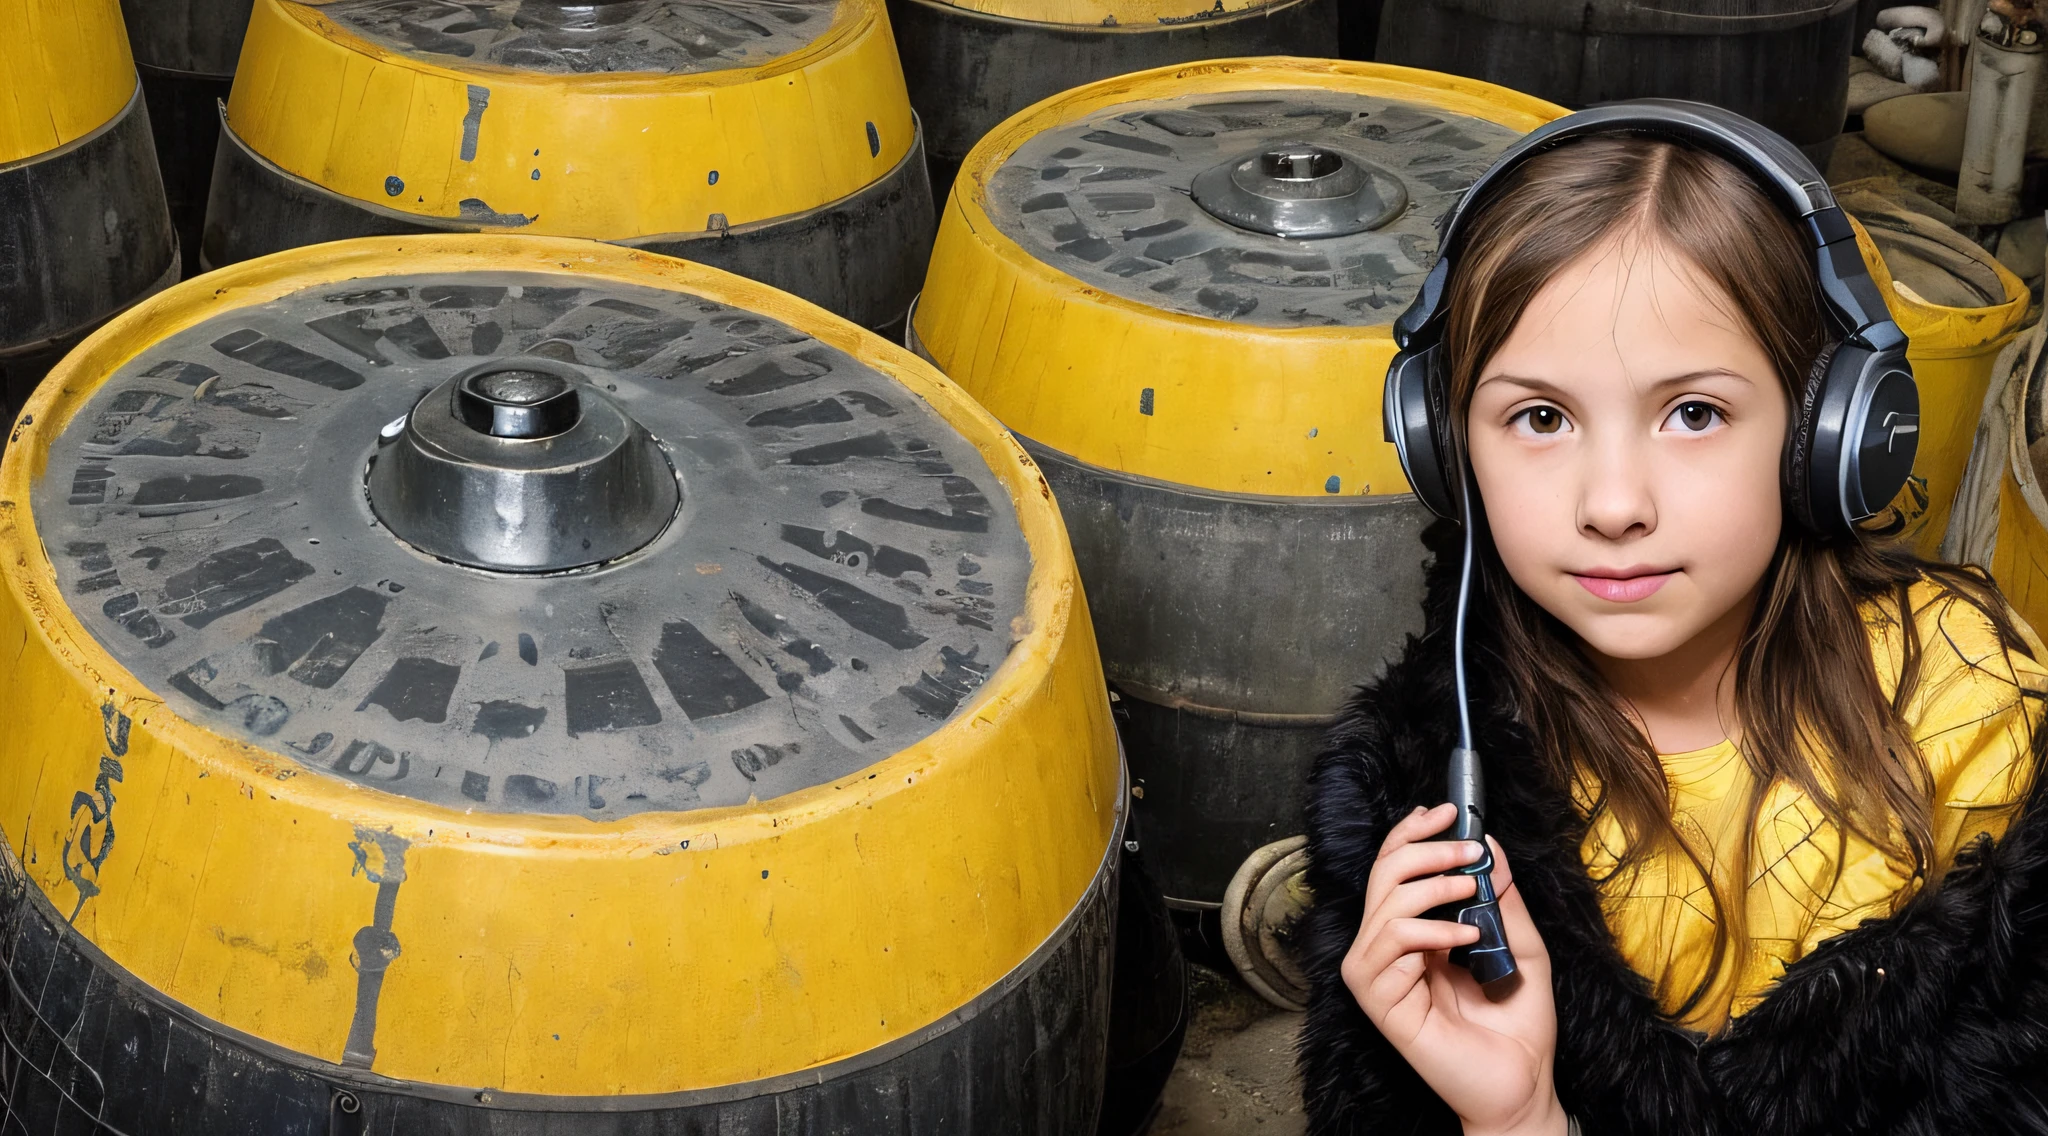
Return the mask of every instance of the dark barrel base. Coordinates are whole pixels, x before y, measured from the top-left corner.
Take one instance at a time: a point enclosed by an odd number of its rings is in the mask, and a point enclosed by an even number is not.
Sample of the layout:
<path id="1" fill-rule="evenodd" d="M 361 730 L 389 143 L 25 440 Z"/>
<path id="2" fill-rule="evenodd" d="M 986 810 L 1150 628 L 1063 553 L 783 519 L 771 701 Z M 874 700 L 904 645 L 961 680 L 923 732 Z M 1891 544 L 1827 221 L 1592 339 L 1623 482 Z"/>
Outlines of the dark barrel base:
<path id="1" fill-rule="evenodd" d="M 1158 705 L 1124 693 L 1118 705 L 1119 730 L 1127 749 L 1133 785 L 1144 792 L 1133 808 L 1143 823 L 1143 847 L 1160 886 L 1176 907 L 1214 907 L 1239 867 L 1256 848 L 1303 832 L 1308 774 L 1333 718 L 1306 715 L 1274 723 L 1252 715 L 1249 721 L 1206 709 Z"/>
<path id="2" fill-rule="evenodd" d="M 890 173 L 849 196 L 809 211 L 714 232 L 638 236 L 612 242 L 711 265 L 793 293 L 865 327 L 893 337 L 899 334 L 912 300 L 922 283 L 936 225 L 921 136 Z M 520 231 L 424 218 L 345 197 L 283 170 L 251 150 L 222 121 L 202 247 L 203 265 L 212 268 L 296 247 L 363 236 L 441 232 Z"/>
<path id="3" fill-rule="evenodd" d="M 139 89 L 124 109 L 107 124 L 70 145 L 0 168 L 0 371 L 6 378 L 0 398 L 11 410 L 21 407 L 49 367 L 80 339 L 120 310 L 177 279 L 177 248 L 154 155 L 150 118 Z"/>
<path id="4" fill-rule="evenodd" d="M 1845 119 L 1848 63 L 1856 45 L 1857 0 L 1729 0 L 1711 5 L 1649 5 L 1626 0 L 1415 0 L 1385 6 L 1376 49 L 1379 61 L 1479 78 L 1577 109 L 1599 102 L 1640 97 L 1688 98 L 1726 107 L 1771 127 L 1824 164 Z"/>
<path id="5" fill-rule="evenodd" d="M 722 1136 L 726 1134 L 977 1133 L 1021 1136 L 1092 1131 L 1102 1094 L 1119 858 L 1114 851 L 1074 912 L 1038 951 L 978 999 L 912 1037 L 821 1069 L 725 1088 L 639 1098 L 532 1097 L 389 1081 L 313 1060 L 206 1021 L 143 986 L 65 924 L 8 851 L 0 852 L 0 944 L 8 980 L 0 995 L 0 1130 L 43 1133 L 178 1136 Z M 650 1008 L 649 1012 L 687 1013 L 687 1007 Z"/>
<path id="6" fill-rule="evenodd" d="M 179 238 L 183 276 L 198 275 L 203 226 L 221 123 L 218 107 L 228 97 L 232 84 L 232 75 L 199 75 L 140 66 L 156 153 L 173 226 Z"/>
<path id="7" fill-rule="evenodd" d="M 1190 1015 L 1190 992 L 1186 962 L 1180 950 L 1178 932 L 1160 889 L 1145 870 L 1143 851 L 1131 852 L 1128 844 L 1123 850 L 1104 1100 L 1095 1136 L 1139 1136 L 1156 1114 L 1163 1090 L 1183 1046 Z M 1142 845 L 1133 825 L 1126 835 Z"/>
<path id="8" fill-rule="evenodd" d="M 1221 493 L 1106 470 L 1024 439 L 1059 502 L 1083 580 L 1110 684 L 1119 692 L 1118 717 L 1137 798 L 1133 807 L 1149 869 L 1170 901 L 1181 906 L 1215 906 L 1242 860 L 1260 846 L 1301 832 L 1307 773 L 1329 723 L 1354 686 L 1373 677 L 1412 632 L 1420 632 L 1426 509 L 1408 495 L 1312 498 Z"/>
<path id="9" fill-rule="evenodd" d="M 1275 55 L 1321 56 L 1333 52 L 1338 34 L 1338 0 L 1284 0 L 1249 13 L 1145 27 L 1095 27 L 1054 24 L 995 17 L 931 0 L 889 0 L 888 5 L 912 105 L 924 124 L 935 192 L 942 201 L 969 150 L 989 131 L 1016 112 L 1054 94 L 1099 79 L 1155 67 L 1211 58 Z"/>

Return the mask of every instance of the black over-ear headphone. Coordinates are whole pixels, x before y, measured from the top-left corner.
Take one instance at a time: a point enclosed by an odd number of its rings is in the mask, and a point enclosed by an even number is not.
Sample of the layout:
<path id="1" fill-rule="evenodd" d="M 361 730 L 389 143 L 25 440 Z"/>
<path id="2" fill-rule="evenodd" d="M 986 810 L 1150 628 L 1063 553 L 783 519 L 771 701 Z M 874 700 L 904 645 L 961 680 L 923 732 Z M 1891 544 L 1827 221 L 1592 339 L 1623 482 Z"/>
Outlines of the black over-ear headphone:
<path id="1" fill-rule="evenodd" d="M 1800 524 L 1821 537 L 1844 537 L 1890 502 L 1909 476 L 1917 446 L 1919 399 L 1906 353 L 1907 343 L 1865 266 L 1850 225 L 1820 173 L 1797 148 L 1772 131 L 1727 110 L 1686 100 L 1643 99 L 1600 106 L 1553 120 L 1510 147 L 1470 188 L 1441 224 L 1440 255 L 1412 305 L 1393 325 L 1399 351 L 1389 365 L 1384 392 L 1385 438 L 1396 445 L 1404 472 L 1421 501 L 1440 517 L 1456 518 L 1463 470 L 1456 468 L 1441 347 L 1449 279 L 1461 250 L 1457 244 L 1465 219 L 1484 206 L 1491 191 L 1532 156 L 1594 134 L 1637 134 L 1689 144 L 1716 154 L 1750 175 L 1787 213 L 1811 242 L 1830 341 L 1815 361 L 1796 410 L 1781 472 L 1787 507 Z"/>
<path id="2" fill-rule="evenodd" d="M 1907 481 L 1917 447 L 1919 396 L 1906 356 L 1907 342 L 1866 270 L 1851 227 L 1821 176 L 1795 147 L 1764 127 L 1720 108 L 1677 100 L 1636 100 L 1574 113 L 1541 127 L 1510 148 L 1468 190 L 1441 225 L 1440 255 L 1412 306 L 1393 325 L 1398 351 L 1386 374 L 1384 411 L 1387 440 L 1396 444 L 1404 471 L 1421 501 L 1438 515 L 1463 521 L 1465 547 L 1453 634 L 1453 664 L 1460 736 L 1448 762 L 1446 794 L 1459 814 L 1442 838 L 1484 842 L 1484 786 L 1471 723 L 1463 653 L 1474 543 L 1468 472 L 1453 443 L 1441 347 L 1447 291 L 1463 219 L 1486 204 L 1489 191 L 1535 154 L 1582 137 L 1627 132 L 1687 143 L 1724 157 L 1749 174 L 1787 211 L 1812 243 L 1830 340 L 1810 367 L 1782 462 L 1785 502 L 1800 524 L 1822 537 L 1851 537 L 1855 524 L 1882 509 Z M 1449 952 L 1480 984 L 1501 981 L 1517 971 L 1492 883 L 1493 856 L 1488 848 L 1477 863 L 1454 870 L 1475 877 L 1473 896 L 1433 910 L 1431 915 L 1477 928 L 1477 941 Z"/>

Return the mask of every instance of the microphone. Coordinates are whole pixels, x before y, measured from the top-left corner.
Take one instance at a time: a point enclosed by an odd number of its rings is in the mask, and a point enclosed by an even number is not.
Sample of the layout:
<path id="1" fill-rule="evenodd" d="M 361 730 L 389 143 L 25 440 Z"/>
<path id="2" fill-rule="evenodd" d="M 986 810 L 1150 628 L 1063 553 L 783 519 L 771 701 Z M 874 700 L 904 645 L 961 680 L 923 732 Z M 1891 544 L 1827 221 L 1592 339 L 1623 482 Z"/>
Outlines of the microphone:
<path id="1" fill-rule="evenodd" d="M 1484 782 L 1479 755 L 1473 744 L 1464 658 L 1465 628 L 1474 553 L 1474 529 L 1470 499 L 1472 491 L 1468 469 L 1463 479 L 1464 552 L 1454 626 L 1454 674 L 1460 726 L 1460 743 L 1452 752 L 1447 769 L 1447 797 L 1458 809 L 1457 819 L 1440 839 L 1477 841 L 1483 851 L 1480 861 L 1444 873 L 1473 875 L 1477 888 L 1472 898 L 1434 908 L 1427 916 L 1476 927 L 1481 934 L 1477 942 L 1450 950 L 1450 962 L 1467 968 L 1478 983 L 1485 985 L 1513 975 L 1517 968 L 1509 946 L 1490 876 L 1495 861 L 1484 834 Z"/>

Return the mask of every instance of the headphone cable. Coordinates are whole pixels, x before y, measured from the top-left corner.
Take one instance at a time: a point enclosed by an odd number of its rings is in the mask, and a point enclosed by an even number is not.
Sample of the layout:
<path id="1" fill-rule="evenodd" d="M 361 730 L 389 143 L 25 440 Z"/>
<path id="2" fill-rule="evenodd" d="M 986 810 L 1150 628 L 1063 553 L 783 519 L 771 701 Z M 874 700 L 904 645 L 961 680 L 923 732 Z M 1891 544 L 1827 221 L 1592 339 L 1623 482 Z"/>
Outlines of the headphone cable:
<path id="1" fill-rule="evenodd" d="M 1469 468 L 1461 476 L 1464 548 L 1454 626 L 1454 677 L 1460 729 L 1460 748 L 1474 750 L 1465 666 L 1465 629 L 1474 552 L 1473 522 L 1471 504 L 1472 489 Z"/>

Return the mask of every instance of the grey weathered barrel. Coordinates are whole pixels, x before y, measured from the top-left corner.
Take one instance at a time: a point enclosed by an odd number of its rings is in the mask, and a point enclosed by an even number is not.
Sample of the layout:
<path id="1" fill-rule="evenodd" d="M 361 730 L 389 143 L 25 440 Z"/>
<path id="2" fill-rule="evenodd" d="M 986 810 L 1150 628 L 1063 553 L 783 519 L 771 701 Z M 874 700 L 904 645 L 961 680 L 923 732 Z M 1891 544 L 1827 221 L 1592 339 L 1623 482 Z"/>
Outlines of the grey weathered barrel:
<path id="1" fill-rule="evenodd" d="M 1086 21 L 1060 10 L 1059 0 L 983 0 L 958 4 L 935 0 L 888 0 L 911 101 L 924 124 L 935 193 L 941 201 L 968 152 L 981 137 L 1009 116 L 1056 93 L 1107 77 L 1184 62 L 1226 57 L 1275 55 L 1318 56 L 1337 54 L 1339 0 L 1186 0 L 1178 6 L 1159 0 L 1120 0 L 1088 9 Z"/>
<path id="2" fill-rule="evenodd" d="M 184 275 L 197 273 L 201 233 L 219 133 L 218 103 L 228 98 L 253 0 L 122 0 L 121 7 L 143 88 L 171 217 L 179 236 Z"/>
<path id="3" fill-rule="evenodd" d="M 1771 127 L 1822 160 L 1840 132 L 1845 113 L 1847 73 L 1858 21 L 1858 0 L 1401 0 L 1383 9 L 1377 60 L 1480 78 L 1575 108 L 1629 97 L 1667 97 L 1693 99 L 1727 107 Z"/>

